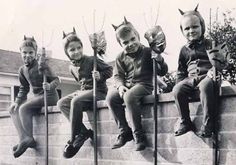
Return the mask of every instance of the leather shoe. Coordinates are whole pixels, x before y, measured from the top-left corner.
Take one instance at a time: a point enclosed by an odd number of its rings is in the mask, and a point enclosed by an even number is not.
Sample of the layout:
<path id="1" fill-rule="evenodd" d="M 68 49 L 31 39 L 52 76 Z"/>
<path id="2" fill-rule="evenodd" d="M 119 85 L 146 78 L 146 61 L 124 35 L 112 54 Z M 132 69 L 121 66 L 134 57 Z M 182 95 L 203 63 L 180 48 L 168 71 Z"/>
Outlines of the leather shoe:
<path id="1" fill-rule="evenodd" d="M 112 149 L 116 149 L 121 147 L 125 145 L 128 141 L 130 141 L 134 139 L 131 131 L 129 132 L 120 134 L 117 139 L 117 141 L 112 147 Z"/>
<path id="2" fill-rule="evenodd" d="M 195 131 L 195 127 L 193 123 L 191 121 L 189 122 L 184 122 L 180 123 L 179 127 L 177 131 L 175 131 L 175 136 L 179 136 L 184 134 L 190 131 Z"/>
<path id="3" fill-rule="evenodd" d="M 25 139 L 22 141 L 21 142 L 18 146 L 14 153 L 13 154 L 15 158 L 16 158 L 22 155 L 27 149 L 28 148 L 31 146 L 35 146 L 36 144 L 35 140 L 32 138 L 28 138 L 26 139 Z"/>

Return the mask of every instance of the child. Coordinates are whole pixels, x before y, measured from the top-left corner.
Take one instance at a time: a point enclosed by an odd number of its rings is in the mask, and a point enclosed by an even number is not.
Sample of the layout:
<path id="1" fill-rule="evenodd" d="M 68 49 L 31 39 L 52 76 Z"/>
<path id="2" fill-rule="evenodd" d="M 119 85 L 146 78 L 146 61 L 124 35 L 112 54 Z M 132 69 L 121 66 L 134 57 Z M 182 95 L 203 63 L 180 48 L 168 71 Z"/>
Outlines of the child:
<path id="1" fill-rule="evenodd" d="M 47 73 L 52 73 L 47 75 L 47 82 L 43 84 L 43 71 L 38 69 L 42 68 L 38 63 L 36 59 L 37 50 L 37 46 L 36 42 L 33 37 L 29 38 L 24 36 L 24 39 L 20 47 L 20 51 L 24 65 L 19 68 L 19 76 L 20 86 L 18 94 L 16 98 L 15 103 L 10 106 L 9 111 L 14 124 L 17 130 L 20 142 L 19 144 L 13 147 L 14 155 L 16 158 L 22 155 L 29 147 L 32 148 L 36 146 L 36 143 L 33 137 L 32 126 L 33 128 L 32 121 L 32 116 L 37 112 L 39 112 L 44 105 L 44 92 L 43 88 L 47 90 L 47 100 L 49 106 L 55 105 L 58 99 L 58 95 L 55 88 L 59 85 L 59 78 L 55 76 L 52 72 L 47 70 Z M 30 90 L 31 88 L 35 96 L 27 100 L 27 95 Z M 50 69 L 49 67 L 46 68 Z"/>
<path id="2" fill-rule="evenodd" d="M 83 54 L 83 45 L 81 41 L 78 37 L 74 28 L 72 33 L 65 34 L 63 31 L 63 41 L 65 53 L 68 57 L 71 60 L 72 64 L 69 69 L 72 74 L 80 86 L 80 89 L 69 95 L 62 98 L 58 101 L 58 107 L 70 122 L 71 126 L 71 135 L 70 139 L 65 147 L 63 154 L 65 158 L 70 158 L 74 156 L 79 150 L 86 140 L 93 137 L 93 131 L 86 128 L 82 121 L 83 115 L 83 111 L 85 111 L 92 108 L 93 94 L 93 76 L 97 81 L 97 100 L 104 100 L 107 92 L 106 80 L 112 76 L 112 67 L 108 65 L 101 60 L 97 59 L 97 72 L 93 72 L 93 64 L 94 56 L 87 56 Z"/>
<path id="3" fill-rule="evenodd" d="M 213 119 L 215 99 L 214 92 L 214 86 L 213 81 L 207 74 L 212 67 L 207 54 L 206 50 L 211 47 L 211 41 L 204 39 L 205 25 L 204 20 L 200 14 L 197 10 L 198 5 L 193 11 L 184 12 L 180 10 L 182 17 L 180 25 L 181 30 L 184 36 L 187 40 L 187 45 L 183 46 L 180 52 L 179 57 L 177 75 L 177 83 L 173 90 L 176 105 L 181 117 L 181 121 L 178 129 L 175 133 L 175 136 L 183 135 L 184 134 L 191 130 L 196 130 L 190 118 L 189 109 L 189 98 L 197 88 L 200 90 L 200 99 L 203 109 L 203 124 L 199 133 L 200 137 L 211 137 L 213 129 Z"/>
<path id="4" fill-rule="evenodd" d="M 106 100 L 109 108 L 112 113 L 120 131 L 117 141 L 112 147 L 112 149 L 120 148 L 126 144 L 126 142 L 133 140 L 133 132 L 135 137 L 136 147 L 136 151 L 144 150 L 146 146 L 145 141 L 145 136 L 144 132 L 142 128 L 141 119 L 141 99 L 146 96 L 152 94 L 153 86 L 153 79 L 152 56 L 151 49 L 142 45 L 140 42 L 139 34 L 130 22 L 125 19 L 123 23 L 117 27 L 113 25 L 116 32 L 116 36 L 118 43 L 122 46 L 123 50 L 116 59 L 115 63 L 114 78 L 116 82 L 116 89 L 112 89 L 108 92 Z M 160 54 L 156 59 L 158 63 L 159 67 L 157 70 L 158 74 L 161 76 L 165 75 L 168 69 L 163 57 Z M 132 125 L 132 130 L 128 125 L 127 121 L 125 117 L 125 110 L 123 104 L 125 103 L 127 109 L 130 114 Z"/>

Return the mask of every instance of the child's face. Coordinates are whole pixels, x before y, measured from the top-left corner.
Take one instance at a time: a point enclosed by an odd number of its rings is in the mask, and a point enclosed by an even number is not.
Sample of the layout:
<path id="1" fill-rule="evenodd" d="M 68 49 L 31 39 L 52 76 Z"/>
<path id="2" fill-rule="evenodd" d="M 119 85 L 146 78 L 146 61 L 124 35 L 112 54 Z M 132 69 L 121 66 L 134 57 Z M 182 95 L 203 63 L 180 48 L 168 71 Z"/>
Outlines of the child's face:
<path id="1" fill-rule="evenodd" d="M 124 50 L 128 53 L 134 53 L 138 50 L 140 46 L 140 42 L 138 37 L 132 30 L 131 32 L 126 35 L 127 36 L 121 37 L 120 38 L 120 43 Z"/>
<path id="2" fill-rule="evenodd" d="M 67 52 L 70 58 L 70 59 L 75 60 L 80 60 L 83 55 L 83 48 L 81 44 L 79 44 L 81 43 L 77 41 L 73 41 L 69 43 L 67 48 Z"/>
<path id="3" fill-rule="evenodd" d="M 36 57 L 36 53 L 35 49 L 29 46 L 24 46 L 22 47 L 21 47 L 20 51 L 22 58 L 23 61 L 26 66 L 30 65 Z"/>
<path id="4" fill-rule="evenodd" d="M 202 36 L 202 28 L 200 23 L 200 19 L 197 16 L 193 15 L 189 15 L 191 16 L 187 16 L 183 18 L 181 22 L 183 34 L 188 41 L 192 41 L 197 40 Z"/>

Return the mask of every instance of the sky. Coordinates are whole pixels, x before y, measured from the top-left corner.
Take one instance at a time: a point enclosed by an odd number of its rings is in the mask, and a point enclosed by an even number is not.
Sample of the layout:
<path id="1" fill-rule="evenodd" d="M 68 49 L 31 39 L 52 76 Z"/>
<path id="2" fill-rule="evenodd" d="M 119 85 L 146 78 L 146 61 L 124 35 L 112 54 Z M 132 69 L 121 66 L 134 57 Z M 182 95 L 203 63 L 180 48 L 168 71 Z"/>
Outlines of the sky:
<path id="1" fill-rule="evenodd" d="M 118 25 L 123 21 L 123 17 L 126 16 L 127 20 L 131 22 L 140 34 L 142 43 L 147 46 L 147 42 L 143 36 L 146 31 L 155 24 L 158 14 L 157 25 L 161 26 L 166 36 L 167 46 L 163 55 L 171 71 L 176 70 L 177 66 L 178 56 L 180 49 L 186 42 L 179 28 L 180 16 L 178 8 L 184 11 L 191 10 L 195 8 L 198 3 L 199 5 L 198 10 L 205 19 L 207 25 L 209 22 L 209 12 L 211 7 L 213 15 L 218 7 L 219 15 L 219 19 L 221 16 L 220 12 L 227 10 L 236 8 L 236 0 L 82 0 L 1 0 L 0 5 L 0 30 L 0 49 L 19 52 L 19 47 L 24 35 L 29 36 L 34 36 L 40 47 L 44 46 L 52 52 L 52 57 L 60 59 L 67 60 L 62 44 L 62 32 L 71 32 L 74 26 L 84 45 L 84 54 L 93 55 L 93 51 L 89 41 L 88 35 L 104 29 L 106 38 L 108 44 L 106 54 L 106 60 L 111 61 L 115 59 L 117 55 L 122 49 L 116 40 L 114 30 L 110 24 Z M 235 9 L 233 13 L 236 14 Z"/>

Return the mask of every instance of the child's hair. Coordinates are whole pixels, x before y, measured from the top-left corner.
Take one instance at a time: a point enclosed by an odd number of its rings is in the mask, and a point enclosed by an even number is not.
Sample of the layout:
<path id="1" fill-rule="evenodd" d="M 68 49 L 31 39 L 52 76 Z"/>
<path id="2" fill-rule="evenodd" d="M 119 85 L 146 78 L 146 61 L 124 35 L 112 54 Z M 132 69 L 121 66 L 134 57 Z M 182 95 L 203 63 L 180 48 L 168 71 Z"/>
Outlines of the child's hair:
<path id="1" fill-rule="evenodd" d="M 26 37 L 24 34 L 24 38 L 22 44 L 20 45 L 20 49 L 21 51 L 22 47 L 32 47 L 37 53 L 37 44 L 34 38 L 35 37 Z"/>
<path id="2" fill-rule="evenodd" d="M 73 31 L 69 33 L 65 34 L 64 30 L 63 33 L 63 43 L 65 54 L 69 57 L 67 53 L 67 48 L 70 42 L 75 41 L 79 42 L 79 44 L 83 47 L 82 41 L 80 39 L 77 35 L 74 27 L 73 30 Z"/>
<path id="3" fill-rule="evenodd" d="M 137 34 L 139 40 L 140 38 L 139 33 L 137 31 L 131 23 L 127 21 L 126 17 L 124 17 L 124 20 L 120 25 L 116 26 L 112 24 L 113 27 L 116 32 L 116 38 L 119 44 L 121 44 L 120 42 L 120 38 L 125 36 L 131 32 L 134 32 L 136 36 Z"/>
<path id="4" fill-rule="evenodd" d="M 183 12 L 183 11 L 179 9 L 180 14 L 181 12 L 182 18 L 182 19 L 187 16 L 194 15 L 198 17 L 200 21 L 200 24 L 202 28 L 202 37 L 204 35 L 205 31 L 205 22 L 203 18 L 199 12 L 197 11 L 198 7 L 198 5 L 197 5 L 194 10 Z M 181 31 L 183 31 L 182 26 L 180 23 L 180 27 Z"/>

